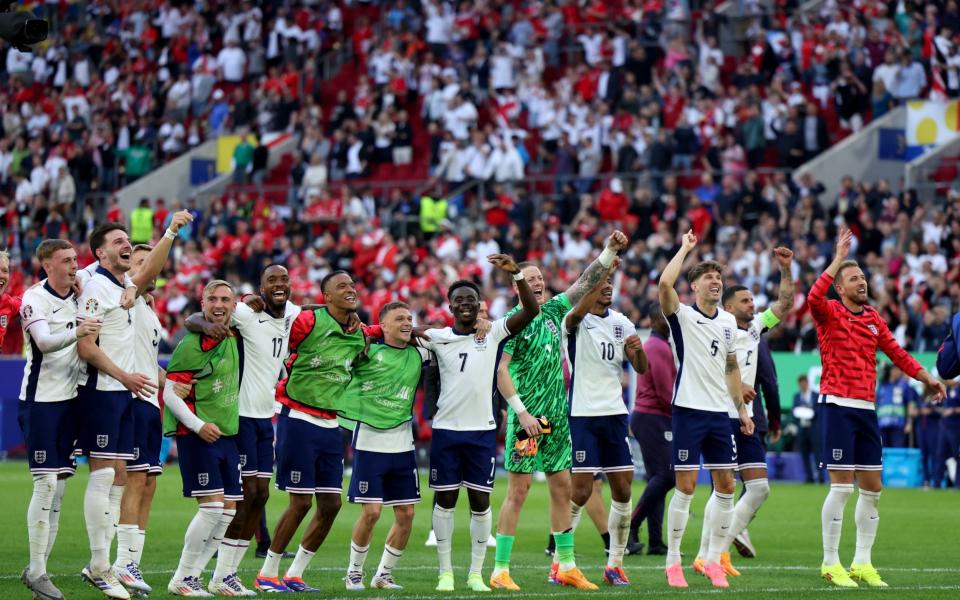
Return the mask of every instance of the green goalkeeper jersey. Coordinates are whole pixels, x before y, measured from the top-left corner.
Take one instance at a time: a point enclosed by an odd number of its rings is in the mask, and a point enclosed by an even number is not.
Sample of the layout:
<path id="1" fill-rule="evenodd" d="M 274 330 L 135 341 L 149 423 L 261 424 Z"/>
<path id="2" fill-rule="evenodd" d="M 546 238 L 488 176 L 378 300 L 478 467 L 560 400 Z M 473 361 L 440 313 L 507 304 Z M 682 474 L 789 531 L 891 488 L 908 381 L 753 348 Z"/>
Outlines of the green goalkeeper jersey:
<path id="1" fill-rule="evenodd" d="M 542 305 L 540 313 L 530 324 L 507 342 L 503 352 L 511 355 L 509 370 L 516 389 L 529 413 L 533 415 L 545 415 L 552 419 L 567 415 L 567 403 L 563 367 L 562 332 L 563 320 L 572 307 L 565 293 L 561 293 Z M 508 315 L 519 310 L 519 306 L 511 310 Z"/>

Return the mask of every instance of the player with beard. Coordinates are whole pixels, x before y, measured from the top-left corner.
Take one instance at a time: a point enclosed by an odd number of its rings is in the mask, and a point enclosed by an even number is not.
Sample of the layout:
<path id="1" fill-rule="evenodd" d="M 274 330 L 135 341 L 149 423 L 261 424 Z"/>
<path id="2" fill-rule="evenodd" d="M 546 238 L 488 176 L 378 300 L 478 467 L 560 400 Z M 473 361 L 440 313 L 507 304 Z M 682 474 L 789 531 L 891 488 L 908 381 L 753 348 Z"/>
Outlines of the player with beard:
<path id="1" fill-rule="evenodd" d="M 185 533 L 183 549 L 177 569 L 167 588 L 171 594 L 189 597 L 211 597 L 203 588 L 200 577 L 207 563 L 219 546 L 225 532 L 235 513 L 235 505 L 242 497 L 239 454 L 236 439 L 239 428 L 239 392 L 244 363 L 242 342 L 237 332 L 220 340 L 188 332 L 174 351 L 168 364 L 164 393 L 163 427 L 165 435 L 176 436 L 184 497 L 194 497 L 198 503 L 198 510 Z M 228 325 L 237 301 L 232 286 L 224 280 L 213 280 L 205 286 L 202 296 L 202 308 L 207 321 Z M 225 590 L 211 582 L 210 590 L 222 595 L 240 596 L 251 595 L 238 585 Z M 186 398 L 180 398 L 175 383 L 192 384 Z"/>
<path id="2" fill-rule="evenodd" d="M 454 579 L 451 556 L 455 509 L 461 487 L 466 487 L 471 511 L 470 527 L 472 558 L 467 580 L 467 587 L 474 591 L 488 591 L 481 574 L 492 522 L 489 500 L 495 476 L 496 460 L 496 420 L 493 413 L 497 370 L 507 339 L 527 327 L 539 312 L 539 303 L 519 266 L 507 255 L 495 254 L 487 257 L 492 265 L 513 275 L 520 297 L 520 309 L 494 322 L 490 333 L 481 339 L 473 334 L 481 303 L 480 290 L 473 282 L 462 280 L 453 283 L 448 290 L 449 308 L 454 317 L 454 327 L 427 330 L 428 339 L 420 344 L 434 353 L 439 367 L 440 393 L 434 418 L 430 454 L 430 487 L 438 492 L 432 520 L 437 542 L 439 565 L 438 591 L 454 591 Z M 526 410 L 517 397 L 507 400 L 518 414 L 527 415 Z"/>
<path id="3" fill-rule="evenodd" d="M 600 282 L 620 251 L 626 248 L 629 239 L 617 230 L 608 238 L 605 249 L 570 288 L 550 300 L 546 299 L 544 277 L 538 267 L 529 263 L 521 263 L 522 272 L 540 307 L 540 314 L 521 336 L 513 336 L 507 343 L 498 370 L 498 387 L 510 405 L 507 418 L 505 466 L 508 472 L 507 494 L 500 510 L 497 532 L 496 561 L 490 584 L 493 588 L 516 590 L 520 589 L 510 576 L 509 568 L 517 523 L 532 482 L 532 473 L 537 470 L 546 474 L 550 493 L 550 521 L 556 549 L 550 575 L 550 581 L 583 589 L 597 589 L 576 567 L 571 522 L 571 449 L 568 418 L 568 402 L 563 370 L 562 333 L 563 319 L 576 303 Z M 552 433 L 539 439 L 541 431 L 538 420 L 531 415 L 546 416 L 552 427 Z M 517 436 L 522 429 L 529 438 L 520 442 Z"/>
<path id="4" fill-rule="evenodd" d="M 276 264 L 266 267 L 261 275 L 259 295 L 246 296 L 233 313 L 229 327 L 205 320 L 202 314 L 194 314 L 186 320 L 187 331 L 200 331 L 214 339 L 222 339 L 233 327 L 240 333 L 243 343 L 245 362 L 239 397 L 239 430 L 237 441 L 240 457 L 244 499 L 237 503 L 237 514 L 227 530 L 218 554 L 217 566 L 211 582 L 211 587 L 242 587 L 235 575 L 254 535 L 269 497 L 269 485 L 274 466 L 274 432 L 272 420 L 274 414 L 276 385 L 282 371 L 292 324 L 301 311 L 300 307 L 289 301 L 291 290 L 289 273 L 283 265 Z M 300 591 L 295 582 L 291 582 L 291 590 Z"/>
<path id="5" fill-rule="evenodd" d="M 830 489 L 822 508 L 823 561 L 821 567 L 821 576 L 837 587 L 858 587 L 857 581 L 872 587 L 888 587 L 872 564 L 871 552 L 879 524 L 878 504 L 882 486 L 882 443 L 875 408 L 877 350 L 881 350 L 906 374 L 935 390 L 933 401 L 938 402 L 947 394 L 944 384 L 929 373 L 897 343 L 884 319 L 869 303 L 867 280 L 856 260 L 847 260 L 853 237 L 849 230 L 840 228 L 834 259 L 809 291 L 808 302 L 816 325 L 822 363 L 819 401 L 823 406 L 823 454 L 831 481 Z M 855 517 L 857 531 L 855 556 L 848 572 L 839 560 L 839 546 L 845 504 L 853 492 L 855 478 L 859 488 Z M 832 285 L 840 299 L 828 301 L 826 294 Z"/>
<path id="6" fill-rule="evenodd" d="M 629 441 L 628 412 L 623 397 L 624 360 L 629 360 L 634 369 L 641 374 L 647 370 L 647 359 L 633 323 L 621 313 L 611 309 L 614 286 L 612 271 L 616 268 L 617 260 L 605 279 L 581 299 L 565 317 L 563 335 L 570 374 L 569 394 L 572 453 L 572 527 L 575 532 L 583 508 L 594 493 L 594 476 L 602 472 L 607 476 L 611 492 L 611 504 L 607 524 L 610 537 L 610 550 L 603 578 L 609 585 L 622 586 L 630 584 L 622 567 L 629 531 L 631 512 L 631 489 L 634 468 Z"/>
<path id="7" fill-rule="evenodd" d="M 67 478 L 75 473 L 74 452 L 77 384 L 80 362 L 76 342 L 84 337 L 97 335 L 101 326 L 96 320 L 85 320 L 76 326 L 77 307 L 73 287 L 77 266 L 76 252 L 68 240 L 43 240 L 35 254 L 48 277 L 25 292 L 20 310 L 21 321 L 29 341 L 18 410 L 18 421 L 23 431 L 33 483 L 33 492 L 27 511 L 30 562 L 20 579 L 37 599 L 60 600 L 65 596 L 51 582 L 46 566 L 58 532 L 62 501 Z"/>
<path id="8" fill-rule="evenodd" d="M 123 586 L 133 593 L 149 594 L 152 589 L 144 580 L 139 566 L 146 533 L 146 527 L 156 487 L 156 478 L 162 471 L 160 452 L 162 437 L 162 427 L 158 395 L 154 392 L 134 400 L 132 405 L 133 419 L 133 457 L 126 466 L 127 478 L 122 493 L 119 510 L 111 509 L 116 515 L 117 555 L 111 570 Z M 153 309 L 151 292 L 155 289 L 157 276 L 168 256 L 179 229 L 193 220 L 188 211 L 181 211 L 173 215 L 168 230 L 155 247 L 143 244 L 134 247 L 131 257 L 132 266 L 127 275 L 138 293 L 132 310 L 135 333 L 135 369 L 147 375 L 158 390 L 163 384 L 164 372 L 158 364 L 159 344 L 162 327 Z"/>

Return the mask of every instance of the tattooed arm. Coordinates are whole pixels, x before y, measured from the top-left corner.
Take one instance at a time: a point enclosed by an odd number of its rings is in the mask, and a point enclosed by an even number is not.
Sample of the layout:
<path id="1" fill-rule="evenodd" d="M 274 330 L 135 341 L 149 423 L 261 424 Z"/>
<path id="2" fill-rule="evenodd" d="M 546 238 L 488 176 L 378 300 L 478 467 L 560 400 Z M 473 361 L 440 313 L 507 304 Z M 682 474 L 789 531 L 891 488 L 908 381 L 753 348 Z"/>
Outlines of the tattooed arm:
<path id="1" fill-rule="evenodd" d="M 605 276 L 616 256 L 627 247 L 629 241 L 625 234 L 619 231 L 614 231 L 608 239 L 604 250 L 600 257 L 592 262 L 577 280 L 565 293 L 571 305 L 575 305 L 589 292 L 596 287 Z"/>
<path id="2" fill-rule="evenodd" d="M 780 268 L 780 279 L 778 299 L 776 304 L 770 307 L 777 319 L 782 320 L 787 316 L 794 307 L 795 293 L 795 283 L 792 276 L 791 266 L 793 257 L 793 253 L 790 249 L 783 247 L 779 247 L 773 250 Z"/>

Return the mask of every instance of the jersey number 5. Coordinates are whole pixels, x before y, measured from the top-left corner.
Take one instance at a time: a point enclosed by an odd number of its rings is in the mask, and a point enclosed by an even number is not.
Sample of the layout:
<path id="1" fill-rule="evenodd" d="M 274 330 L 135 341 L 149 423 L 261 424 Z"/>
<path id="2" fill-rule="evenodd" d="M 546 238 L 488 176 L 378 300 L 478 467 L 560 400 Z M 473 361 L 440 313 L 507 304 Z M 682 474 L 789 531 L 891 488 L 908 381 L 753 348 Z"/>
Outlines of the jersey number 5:
<path id="1" fill-rule="evenodd" d="M 711 356 L 716 356 L 719 350 L 719 341 L 715 339 L 711 341 Z"/>

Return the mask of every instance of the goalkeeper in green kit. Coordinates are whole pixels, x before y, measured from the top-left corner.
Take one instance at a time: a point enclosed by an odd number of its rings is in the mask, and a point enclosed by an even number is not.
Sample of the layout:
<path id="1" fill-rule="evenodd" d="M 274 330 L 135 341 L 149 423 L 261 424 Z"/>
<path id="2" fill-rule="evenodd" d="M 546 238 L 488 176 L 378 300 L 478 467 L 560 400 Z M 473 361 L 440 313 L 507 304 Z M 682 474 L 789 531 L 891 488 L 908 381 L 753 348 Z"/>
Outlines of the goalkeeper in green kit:
<path id="1" fill-rule="evenodd" d="M 538 470 L 546 473 L 550 496 L 550 521 L 556 549 L 550 575 L 550 582 L 582 589 L 598 589 L 576 568 L 570 508 L 572 490 L 570 473 L 572 453 L 568 420 L 568 404 L 563 372 L 562 327 L 564 317 L 578 301 L 602 280 L 618 254 L 628 246 L 628 237 L 616 230 L 607 240 L 605 249 L 569 289 L 547 301 L 545 295 L 545 279 L 538 267 L 530 263 L 521 263 L 522 272 L 541 306 L 540 315 L 521 332 L 507 342 L 498 371 L 498 387 L 510 406 L 508 410 L 505 449 L 505 467 L 509 473 L 507 495 L 499 513 L 495 566 L 490 582 L 493 589 L 520 590 L 509 574 L 510 559 L 520 512 L 528 494 L 533 472 Z M 552 430 L 549 434 L 541 435 L 540 416 L 546 417 Z M 517 434 L 522 431 L 527 439 L 519 440 Z"/>

